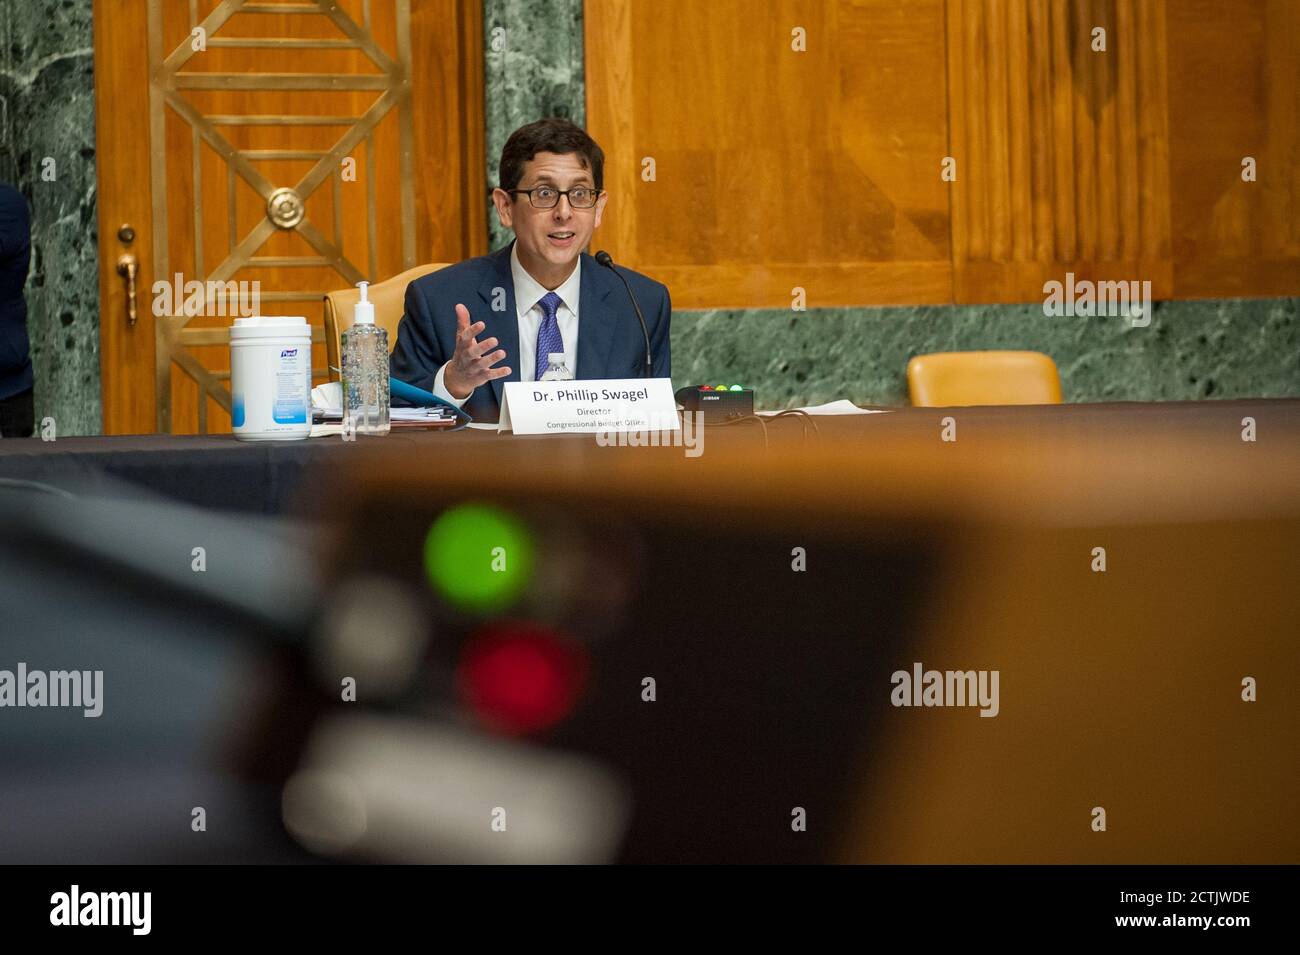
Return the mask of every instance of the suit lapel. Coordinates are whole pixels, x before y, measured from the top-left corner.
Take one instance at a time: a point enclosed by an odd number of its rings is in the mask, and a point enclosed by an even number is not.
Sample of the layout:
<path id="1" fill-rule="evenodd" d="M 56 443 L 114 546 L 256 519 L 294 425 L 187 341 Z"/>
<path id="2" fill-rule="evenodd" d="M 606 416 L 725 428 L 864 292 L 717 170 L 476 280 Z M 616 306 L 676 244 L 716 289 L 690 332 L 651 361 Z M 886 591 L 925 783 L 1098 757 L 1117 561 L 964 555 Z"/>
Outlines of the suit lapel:
<path id="1" fill-rule="evenodd" d="M 488 307 L 477 316 L 471 315 L 471 320 L 477 319 L 484 322 L 485 328 L 479 337 L 480 341 L 492 337 L 498 338 L 498 347 L 506 351 L 505 363 L 512 369 L 509 376 L 492 380 L 490 384 L 499 408 L 501 406 L 504 381 L 520 381 L 520 367 L 518 319 L 511 264 L 512 243 L 489 256 L 490 267 L 486 270 L 478 292 Z M 492 308 L 494 300 L 499 301 L 498 289 L 504 289 L 505 299 L 505 311 L 496 311 Z"/>
<path id="2" fill-rule="evenodd" d="M 578 351 L 576 375 L 577 379 L 586 380 L 605 377 L 608 370 L 608 357 L 613 343 L 616 315 L 606 299 L 617 279 L 611 275 L 590 256 L 584 253 L 582 259 L 580 286 Z"/>

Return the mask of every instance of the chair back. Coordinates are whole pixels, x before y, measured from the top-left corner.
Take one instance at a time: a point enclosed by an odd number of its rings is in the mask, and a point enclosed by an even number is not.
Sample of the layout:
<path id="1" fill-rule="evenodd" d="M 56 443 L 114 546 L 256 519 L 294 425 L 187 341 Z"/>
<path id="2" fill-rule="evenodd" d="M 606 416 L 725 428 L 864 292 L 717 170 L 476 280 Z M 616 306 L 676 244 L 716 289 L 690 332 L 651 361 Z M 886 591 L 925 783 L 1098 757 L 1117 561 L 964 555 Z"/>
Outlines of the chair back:
<path id="1" fill-rule="evenodd" d="M 1045 354 L 1029 351 L 978 351 L 924 354 L 915 356 L 908 362 L 907 377 L 911 401 L 914 406 L 938 407 L 984 405 L 1051 404 L 1062 403 L 1059 375 L 1053 360 Z"/>
<path id="2" fill-rule="evenodd" d="M 398 326 L 404 313 L 404 301 L 406 289 L 410 282 L 432 272 L 445 267 L 444 263 L 417 266 L 381 282 L 369 285 L 367 289 L 367 298 L 374 306 L 375 324 L 387 330 L 390 351 L 395 346 Z M 324 321 L 329 369 L 329 380 L 335 381 L 341 378 L 336 368 L 341 368 L 341 333 L 352 326 L 355 305 L 360 300 L 360 289 L 352 287 L 326 293 L 324 297 Z"/>

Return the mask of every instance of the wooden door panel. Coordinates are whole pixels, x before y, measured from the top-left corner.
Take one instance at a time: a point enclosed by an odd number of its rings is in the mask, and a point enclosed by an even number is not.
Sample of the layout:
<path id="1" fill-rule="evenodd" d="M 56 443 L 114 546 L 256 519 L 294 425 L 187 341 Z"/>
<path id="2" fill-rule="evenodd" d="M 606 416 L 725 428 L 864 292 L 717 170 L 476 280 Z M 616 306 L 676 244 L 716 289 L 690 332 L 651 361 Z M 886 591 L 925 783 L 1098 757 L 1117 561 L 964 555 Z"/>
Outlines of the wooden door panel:
<path id="1" fill-rule="evenodd" d="M 134 247 L 140 261 L 140 320 L 130 329 L 106 308 L 103 318 L 106 430 L 229 431 L 228 326 L 255 303 L 260 314 L 305 315 L 315 328 L 312 369 L 319 380 L 328 377 L 321 325 L 322 293 L 364 280 L 378 281 L 425 260 L 454 260 L 484 250 L 482 137 L 473 133 L 482 115 L 479 45 L 464 42 L 482 25 L 477 5 L 466 0 L 361 0 L 267 3 L 244 0 L 132 0 L 125 17 L 147 40 L 147 56 L 123 60 L 122 51 L 140 47 L 128 28 L 109 32 L 97 46 L 101 144 L 130 142 L 130 174 L 114 153 L 101 150 L 101 172 L 114 190 L 101 204 L 104 261 L 117 259 L 119 242 L 108 224 L 148 206 L 150 217 Z M 193 281 L 206 285 L 199 315 L 174 294 L 153 316 L 155 282 L 173 286 Z M 99 3 L 96 22 L 122 21 L 120 4 Z M 122 280 L 110 269 L 101 282 L 109 305 Z M 416 78 L 434 62 L 443 85 Z M 238 308 L 222 297 L 238 292 Z"/>
<path id="2" fill-rule="evenodd" d="M 1041 301 L 1044 283 L 1073 271 L 1080 280 L 1149 280 L 1156 298 L 1172 294 L 1169 212 L 1167 97 L 1164 70 L 1164 4 L 1158 0 L 1068 0 L 948 0 L 948 67 L 952 150 L 960 169 L 952 188 L 954 286 L 956 302 Z M 1092 30 L 1106 30 L 1107 52 L 1091 50 Z"/>
<path id="3" fill-rule="evenodd" d="M 1170 101 L 1171 175 L 1176 185 L 1171 204 L 1176 262 L 1176 290 L 1179 297 L 1289 296 L 1300 294 L 1300 118 L 1300 5 L 1291 0 L 1235 0 L 1229 3 L 1206 0 L 1180 0 L 1169 5 L 1169 70 L 1171 87 L 1183 93 Z M 1243 162 L 1248 156 L 1256 162 L 1254 181 L 1243 179 Z"/>
<path id="4" fill-rule="evenodd" d="M 669 284 L 677 308 L 790 307 L 794 287 L 804 288 L 809 306 L 951 301 L 948 190 L 939 177 L 940 161 L 947 151 L 943 0 L 837 0 L 833 2 L 721 0 L 705 5 L 692 0 L 586 0 L 587 118 L 593 135 L 605 150 L 609 203 L 597 241 L 618 259 Z M 642 175 L 648 158 L 656 162 L 653 182 Z M 800 52 L 795 29 L 803 31 L 806 47 Z"/>
<path id="5" fill-rule="evenodd" d="M 109 0 L 96 0 L 93 12 L 95 60 L 96 144 L 100 261 L 100 332 L 103 429 L 106 434 L 149 432 L 155 430 L 156 384 L 154 361 L 155 322 L 147 297 L 139 301 L 134 322 L 128 318 L 124 280 L 116 271 L 119 256 L 134 255 L 142 270 L 136 287 L 143 289 L 145 279 L 152 280 L 153 210 L 148 178 L 150 155 L 148 131 L 149 89 L 138 54 L 131 64 L 120 51 L 139 50 L 145 31 L 144 3 L 117 4 Z M 133 229 L 136 237 L 128 242 L 118 236 L 123 226 Z"/>

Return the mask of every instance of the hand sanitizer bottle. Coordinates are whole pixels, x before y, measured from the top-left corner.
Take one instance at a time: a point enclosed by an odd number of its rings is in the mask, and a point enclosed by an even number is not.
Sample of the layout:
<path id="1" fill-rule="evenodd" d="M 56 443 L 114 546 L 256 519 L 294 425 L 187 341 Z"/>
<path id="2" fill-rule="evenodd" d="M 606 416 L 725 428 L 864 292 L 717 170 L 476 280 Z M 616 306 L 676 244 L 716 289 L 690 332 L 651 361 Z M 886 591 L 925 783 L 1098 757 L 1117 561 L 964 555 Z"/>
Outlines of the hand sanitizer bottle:
<path id="1" fill-rule="evenodd" d="M 367 299 L 367 282 L 359 282 L 360 300 L 355 306 L 353 326 L 341 334 L 343 411 L 345 427 L 358 434 L 385 435 L 390 429 L 389 355 L 386 329 L 374 325 L 374 306 Z"/>

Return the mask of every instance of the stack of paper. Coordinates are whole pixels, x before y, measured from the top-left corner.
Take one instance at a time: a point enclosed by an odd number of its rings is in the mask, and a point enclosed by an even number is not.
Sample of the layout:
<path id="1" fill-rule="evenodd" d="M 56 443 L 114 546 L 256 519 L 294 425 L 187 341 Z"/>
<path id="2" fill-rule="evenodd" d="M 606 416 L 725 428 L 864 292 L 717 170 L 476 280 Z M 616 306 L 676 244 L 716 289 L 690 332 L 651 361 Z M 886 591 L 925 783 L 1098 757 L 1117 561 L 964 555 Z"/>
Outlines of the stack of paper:
<path id="1" fill-rule="evenodd" d="M 342 433 L 342 385 L 338 382 L 327 382 L 313 388 L 311 395 L 313 416 L 316 423 L 311 436 Z M 393 427 L 408 428 L 452 427 L 457 421 L 456 413 L 449 407 L 440 405 L 431 407 L 390 408 L 390 422 Z"/>
<path id="2" fill-rule="evenodd" d="M 858 407 L 845 398 L 824 404 L 796 409 L 792 409 L 803 411 L 811 415 L 833 415 L 886 413 L 886 409 L 866 409 Z M 768 416 L 780 413 L 779 411 L 759 411 L 755 414 Z"/>
<path id="3" fill-rule="evenodd" d="M 456 414 L 450 409 L 441 406 L 425 408 L 390 408 L 390 422 L 395 423 L 429 423 L 444 420 L 455 422 Z M 317 408 L 316 414 L 323 417 L 326 422 L 342 422 L 342 410 L 338 408 Z"/>

